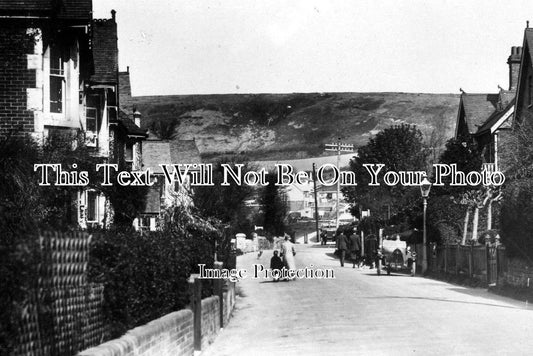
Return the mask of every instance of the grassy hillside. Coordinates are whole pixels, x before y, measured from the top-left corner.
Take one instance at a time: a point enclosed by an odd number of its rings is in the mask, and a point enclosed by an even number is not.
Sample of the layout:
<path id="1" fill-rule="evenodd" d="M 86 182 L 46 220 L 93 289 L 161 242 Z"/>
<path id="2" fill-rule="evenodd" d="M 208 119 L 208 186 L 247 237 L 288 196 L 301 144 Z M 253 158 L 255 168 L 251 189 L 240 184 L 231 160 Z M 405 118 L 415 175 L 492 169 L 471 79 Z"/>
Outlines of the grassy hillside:
<path id="1" fill-rule="evenodd" d="M 453 135 L 459 99 L 458 95 L 446 94 L 374 93 L 310 93 L 304 94 L 209 95 L 157 96 L 135 97 L 136 106 L 143 115 L 143 126 L 148 127 L 153 121 L 176 122 L 175 137 L 183 139 L 195 139 L 204 158 L 209 159 L 224 153 L 247 153 L 252 160 L 294 159 L 327 155 L 323 150 L 325 143 L 333 142 L 339 137 L 344 141 L 359 146 L 364 145 L 370 136 L 382 129 L 392 125 L 404 123 L 415 124 L 424 134 L 429 146 L 441 147 L 445 141 Z"/>

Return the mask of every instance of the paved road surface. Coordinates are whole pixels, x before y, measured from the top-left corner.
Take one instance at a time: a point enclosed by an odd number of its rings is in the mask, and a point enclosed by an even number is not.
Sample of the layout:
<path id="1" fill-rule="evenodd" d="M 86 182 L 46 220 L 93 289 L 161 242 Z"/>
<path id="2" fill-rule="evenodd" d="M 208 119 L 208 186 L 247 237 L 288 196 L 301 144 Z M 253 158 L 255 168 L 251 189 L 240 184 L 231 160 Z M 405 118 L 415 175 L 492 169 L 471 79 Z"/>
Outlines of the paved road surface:
<path id="1" fill-rule="evenodd" d="M 313 245 L 296 245 L 298 268 L 312 265 L 335 269 L 336 279 L 326 280 L 301 279 L 296 281 L 274 283 L 268 280 L 248 278 L 237 283 L 242 296 L 237 299 L 237 306 L 232 319 L 216 340 L 202 355 L 350 355 L 533 355 L 533 309 L 523 303 L 490 294 L 483 289 L 466 288 L 429 279 L 403 275 L 377 276 L 374 270 L 355 270 L 348 264 L 342 269 L 333 254 L 333 248 Z M 266 250 L 259 261 L 254 253 L 239 257 L 238 266 L 250 270 L 253 263 L 262 263 L 267 266 L 272 253 Z"/>

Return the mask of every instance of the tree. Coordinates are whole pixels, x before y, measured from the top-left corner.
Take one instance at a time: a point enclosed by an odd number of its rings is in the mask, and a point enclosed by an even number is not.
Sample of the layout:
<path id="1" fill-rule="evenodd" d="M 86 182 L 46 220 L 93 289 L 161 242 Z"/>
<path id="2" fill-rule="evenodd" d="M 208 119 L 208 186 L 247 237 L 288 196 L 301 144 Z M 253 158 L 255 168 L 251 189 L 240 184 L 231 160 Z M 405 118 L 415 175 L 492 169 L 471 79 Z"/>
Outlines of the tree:
<path id="1" fill-rule="evenodd" d="M 500 214 L 501 234 L 501 239 L 507 250 L 510 256 L 523 258 L 531 262 L 533 258 L 533 239 L 530 232 L 533 231 L 533 180 L 529 179 L 516 179 L 506 186 Z"/>
<path id="2" fill-rule="evenodd" d="M 162 118 L 156 121 L 149 122 L 149 129 L 157 135 L 160 139 L 165 140 L 173 140 L 176 136 L 176 129 L 179 124 L 179 120 L 174 117 L 170 118 Z"/>
<path id="3" fill-rule="evenodd" d="M 522 122 L 516 122 L 514 129 L 506 138 L 502 153 L 505 158 L 506 172 L 506 182 L 501 194 L 500 225 L 501 229 L 500 233 L 502 242 L 505 246 L 510 256 L 521 258 L 531 262 L 533 258 L 533 239 L 530 234 L 533 229 L 533 129 L 531 122 L 531 115 L 527 113 L 522 113 Z"/>
<path id="4" fill-rule="evenodd" d="M 204 217 L 210 217 L 215 218 L 230 226 L 230 234 L 242 232 L 246 234 L 251 233 L 252 229 L 248 209 L 244 201 L 251 198 L 253 191 L 253 187 L 243 184 L 244 185 L 231 184 L 227 186 L 221 186 L 224 177 L 222 164 L 227 164 L 235 170 L 238 164 L 242 164 L 242 175 L 253 169 L 246 157 L 240 156 L 230 156 L 220 158 L 213 166 L 213 180 L 214 186 L 194 187 L 193 201 L 195 206 Z"/>
<path id="5" fill-rule="evenodd" d="M 385 165 L 378 175 L 380 182 L 387 171 L 416 171 L 425 170 L 426 166 L 427 151 L 424 147 L 422 133 L 414 126 L 404 124 L 397 126 L 393 126 L 380 132 L 364 146 L 358 149 L 358 156 L 350 160 L 350 168 L 355 174 L 357 186 L 343 188 L 342 191 L 348 201 L 354 206 L 359 205 L 363 208 L 369 208 L 374 215 L 380 215 L 383 206 L 390 205 L 391 215 L 394 215 L 413 206 L 418 203 L 420 198 L 418 190 L 411 187 L 398 184 L 394 186 L 387 186 L 383 184 L 379 186 L 369 186 L 370 180 L 370 175 L 364 167 L 363 164 L 381 164 Z"/>
<path id="6" fill-rule="evenodd" d="M 457 205 L 466 207 L 464 218 L 463 231 L 461 243 L 465 245 L 471 213 L 474 212 L 473 225 L 474 236 L 477 235 L 477 229 L 479 217 L 479 212 L 484 206 L 484 199 L 483 194 L 478 188 L 466 187 L 449 187 L 451 177 L 444 177 L 443 181 L 445 185 L 442 187 L 435 187 L 434 194 L 439 195 L 448 195 Z M 440 158 L 440 163 L 457 165 L 457 170 L 466 174 L 472 171 L 480 171 L 482 164 L 482 157 L 478 147 L 474 140 L 469 136 L 461 136 L 448 140 L 443 153 Z M 432 214 L 437 213 L 433 210 Z"/>
<path id="7" fill-rule="evenodd" d="M 456 164 L 459 170 L 465 172 L 478 171 L 481 167 L 482 161 L 481 152 L 473 139 L 469 136 L 462 135 L 456 138 L 451 138 L 446 142 L 445 149 L 440 158 L 440 163 L 451 164 Z"/>
<path id="8" fill-rule="evenodd" d="M 262 206 L 264 219 L 263 223 L 264 229 L 272 235 L 279 236 L 283 236 L 286 228 L 285 219 L 287 212 L 287 202 L 285 192 L 283 187 L 275 185 L 276 179 L 275 174 L 271 172 L 271 173 L 267 175 L 267 179 L 268 185 L 262 188 L 260 198 L 260 202 Z"/>

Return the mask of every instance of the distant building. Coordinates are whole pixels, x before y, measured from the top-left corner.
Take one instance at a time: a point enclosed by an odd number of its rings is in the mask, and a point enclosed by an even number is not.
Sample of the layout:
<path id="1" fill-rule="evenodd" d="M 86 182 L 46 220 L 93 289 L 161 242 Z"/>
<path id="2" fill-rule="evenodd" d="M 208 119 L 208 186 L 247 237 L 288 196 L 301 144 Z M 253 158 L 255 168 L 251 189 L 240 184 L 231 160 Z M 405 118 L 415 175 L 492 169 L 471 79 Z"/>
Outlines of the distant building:
<path id="1" fill-rule="evenodd" d="M 285 190 L 289 212 L 295 212 L 300 213 L 300 216 L 303 217 L 314 218 L 314 205 L 313 186 L 313 182 L 309 182 L 305 184 L 294 184 L 287 186 Z"/>
<path id="2" fill-rule="evenodd" d="M 339 192 L 339 202 L 337 206 L 337 189 L 336 185 L 331 186 L 317 185 L 318 216 L 322 219 L 328 219 L 332 220 L 337 218 L 337 209 L 339 216 L 339 221 L 352 221 L 356 219 L 350 214 L 350 205 L 346 201 L 342 191 Z M 314 213 L 314 206 L 313 208 L 313 215 Z"/>

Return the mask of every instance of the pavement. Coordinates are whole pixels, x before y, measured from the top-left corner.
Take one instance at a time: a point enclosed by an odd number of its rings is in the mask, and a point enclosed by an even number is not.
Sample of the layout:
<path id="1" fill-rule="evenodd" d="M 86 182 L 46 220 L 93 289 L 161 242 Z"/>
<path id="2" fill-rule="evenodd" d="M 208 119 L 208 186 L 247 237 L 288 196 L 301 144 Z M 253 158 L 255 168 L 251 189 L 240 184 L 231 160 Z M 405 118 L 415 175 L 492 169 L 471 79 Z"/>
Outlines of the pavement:
<path id="1" fill-rule="evenodd" d="M 333 244 L 326 246 L 312 244 L 295 244 L 297 267 L 332 268 L 336 279 L 299 279 L 287 282 L 273 282 L 269 279 L 252 278 L 252 265 L 258 263 L 268 267 L 272 251 L 264 251 L 260 259 L 253 253 L 238 257 L 238 268 L 247 269 L 249 276 L 237 283 L 238 298 L 233 317 L 214 342 L 200 355 L 204 356 L 221 355 L 472 355 L 533 355 L 533 308 L 528 304 L 492 294 L 481 288 L 468 288 L 422 277 L 411 277 L 406 274 L 377 275 L 375 270 L 353 268 L 348 262 L 343 269 L 334 254 Z"/>

